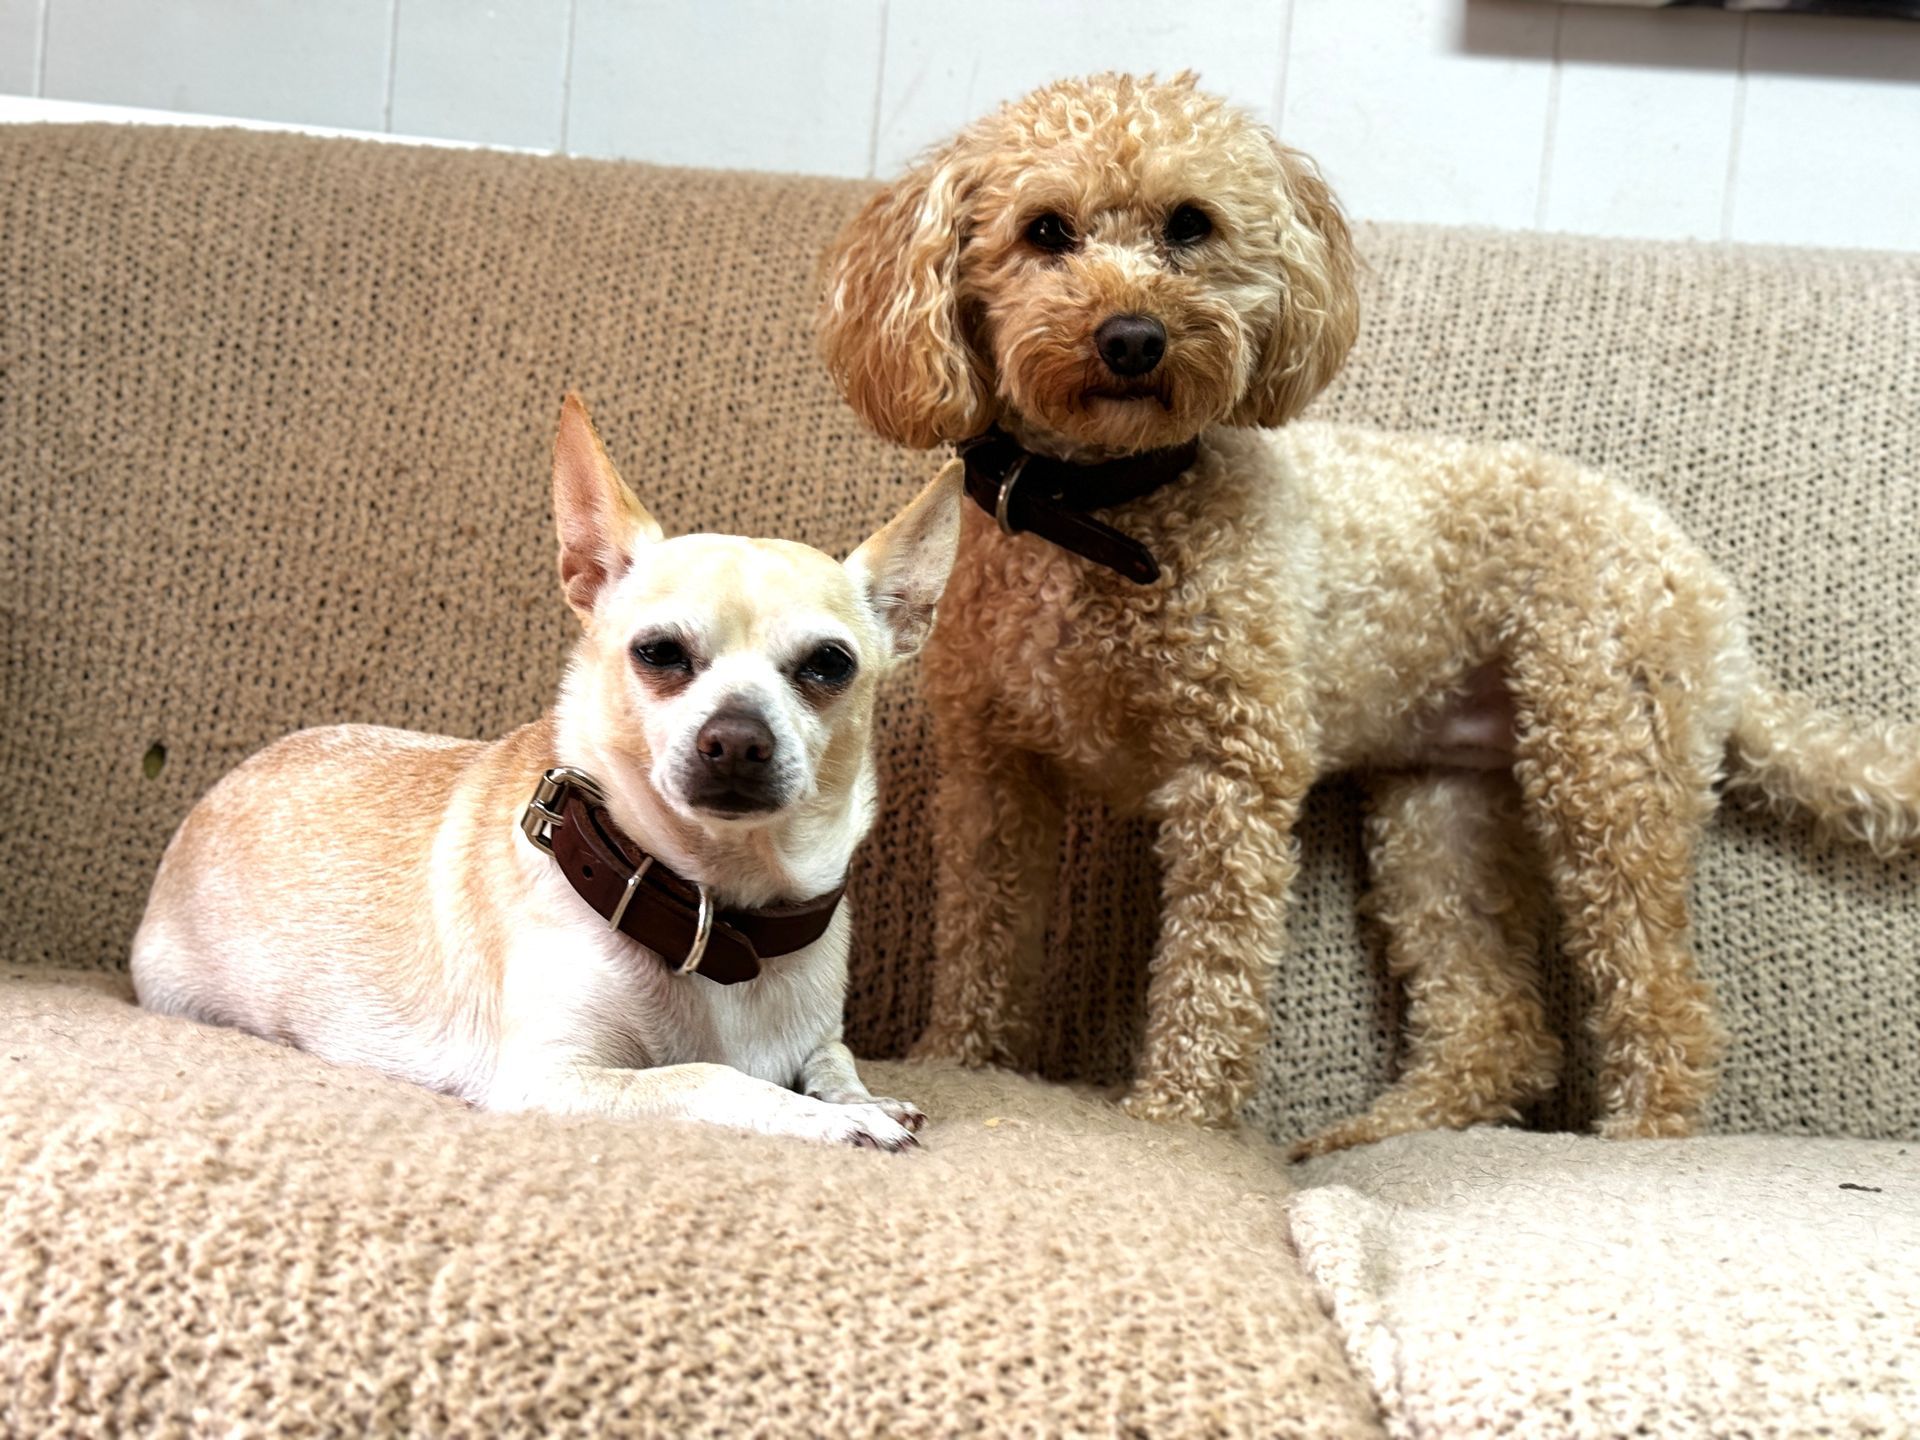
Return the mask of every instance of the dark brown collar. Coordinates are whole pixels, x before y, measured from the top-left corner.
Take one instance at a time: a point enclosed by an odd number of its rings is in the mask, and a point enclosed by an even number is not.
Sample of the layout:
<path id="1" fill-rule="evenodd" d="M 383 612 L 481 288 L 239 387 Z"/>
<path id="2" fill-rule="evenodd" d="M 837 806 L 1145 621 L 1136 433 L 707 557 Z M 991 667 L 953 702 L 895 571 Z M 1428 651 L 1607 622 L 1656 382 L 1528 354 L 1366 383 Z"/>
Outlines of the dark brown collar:
<path id="1" fill-rule="evenodd" d="M 1102 462 L 1081 464 L 1033 454 L 997 426 L 957 447 L 965 464 L 966 493 L 1010 535 L 1027 530 L 1144 586 L 1159 579 L 1159 565 L 1147 547 L 1086 514 L 1148 495 L 1179 478 L 1195 462 L 1199 441 Z"/>
<path id="2" fill-rule="evenodd" d="M 827 931 L 844 891 L 844 883 L 827 894 L 802 903 L 751 910 L 717 909 L 706 886 L 683 878 L 618 830 L 606 809 L 604 792 L 589 776 L 568 766 L 546 770 L 520 820 L 528 839 L 549 852 L 576 893 L 613 928 L 660 955 L 676 974 L 698 974 L 723 985 L 753 980 L 761 973 L 762 961 L 803 949 Z"/>

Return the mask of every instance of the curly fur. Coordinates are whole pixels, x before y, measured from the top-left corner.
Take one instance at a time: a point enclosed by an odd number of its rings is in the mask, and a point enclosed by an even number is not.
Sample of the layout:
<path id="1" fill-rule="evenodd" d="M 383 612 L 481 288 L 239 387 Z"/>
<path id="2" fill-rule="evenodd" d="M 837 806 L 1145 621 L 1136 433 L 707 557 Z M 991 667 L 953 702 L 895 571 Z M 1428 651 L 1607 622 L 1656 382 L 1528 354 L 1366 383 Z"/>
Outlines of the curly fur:
<path id="1" fill-rule="evenodd" d="M 1538 451 L 1288 421 L 1337 373 L 1357 329 L 1351 241 L 1337 205 L 1311 163 L 1193 82 L 1109 75 L 1047 87 L 972 126 L 872 201 L 827 256 L 821 339 L 829 366 L 853 407 L 877 433 L 913 447 L 960 440 L 998 421 L 1037 451 L 1091 459 L 1200 438 L 1199 459 L 1181 482 L 1106 515 L 1154 551 L 1165 574 L 1144 588 L 968 509 L 958 561 L 924 665 L 939 754 L 937 955 L 933 1012 L 920 1051 L 972 1062 L 1024 1065 L 1064 786 L 1155 815 L 1166 884 L 1144 1044 L 1126 1106 L 1138 1114 L 1228 1124 L 1253 1086 L 1296 861 L 1292 827 L 1308 787 L 1334 770 L 1371 771 L 1373 900 L 1410 999 L 1405 1074 L 1368 1113 L 1302 1144 L 1313 1152 L 1416 1128 L 1504 1119 L 1555 1083 L 1560 1053 L 1534 989 L 1538 917 L 1556 907 L 1566 949 L 1587 980 L 1601 1053 L 1604 1134 L 1672 1136 L 1694 1127 L 1725 1042 L 1690 947 L 1687 895 L 1694 853 L 1730 752 L 1740 781 L 1887 852 L 1920 836 L 1920 729 L 1859 729 L 1774 690 L 1757 672 L 1732 588 L 1656 507 L 1608 479 Z M 1154 315 L 1169 335 L 1164 363 L 1118 394 L 1092 343 L 1100 321 L 1123 312 Z M 1060 254 L 1033 245 L 1027 226 L 1049 210 L 1067 219 L 1077 243 Z M 1165 220 L 1180 205 L 1200 206 L 1214 227 L 1198 244 L 1169 241 Z"/>

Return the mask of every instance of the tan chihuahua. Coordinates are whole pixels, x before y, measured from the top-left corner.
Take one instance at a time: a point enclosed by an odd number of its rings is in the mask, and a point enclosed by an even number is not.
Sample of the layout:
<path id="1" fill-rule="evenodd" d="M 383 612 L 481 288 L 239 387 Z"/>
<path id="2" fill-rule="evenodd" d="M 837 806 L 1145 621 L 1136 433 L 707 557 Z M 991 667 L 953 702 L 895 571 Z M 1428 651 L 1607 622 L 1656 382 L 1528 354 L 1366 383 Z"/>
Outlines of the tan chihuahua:
<path id="1" fill-rule="evenodd" d="M 958 487 L 938 480 L 842 564 L 801 544 L 706 534 L 669 539 L 616 473 L 578 397 L 566 397 L 555 447 L 552 484 L 563 592 L 584 626 L 553 709 L 493 744 L 354 725 L 303 731 L 266 748 L 225 777 L 187 816 L 164 854 L 130 962 L 138 997 L 149 1009 L 239 1028 L 499 1109 L 682 1117 L 761 1132 L 900 1149 L 925 1121 L 913 1104 L 869 1096 L 840 1037 L 851 921 L 841 891 L 851 853 L 870 827 L 877 796 L 869 733 L 879 675 L 925 637 L 955 554 Z"/>

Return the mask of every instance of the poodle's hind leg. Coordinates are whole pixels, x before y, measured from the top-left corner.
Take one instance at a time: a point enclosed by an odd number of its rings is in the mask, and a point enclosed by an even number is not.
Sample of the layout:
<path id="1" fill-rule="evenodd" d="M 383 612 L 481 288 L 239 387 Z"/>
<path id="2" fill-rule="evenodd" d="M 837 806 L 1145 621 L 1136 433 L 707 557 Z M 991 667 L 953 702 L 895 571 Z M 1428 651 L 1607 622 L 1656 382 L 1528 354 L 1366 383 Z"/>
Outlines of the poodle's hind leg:
<path id="1" fill-rule="evenodd" d="M 1563 950 L 1587 986 L 1600 1058 L 1601 1134 L 1618 1139 L 1692 1134 L 1714 1084 L 1726 1040 L 1708 987 L 1698 972 L 1691 936 L 1689 893 L 1697 845 L 1715 806 L 1715 756 L 1726 732 L 1713 729 L 1712 688 L 1687 679 L 1707 670 L 1689 662 L 1685 615 L 1665 634 L 1651 626 L 1607 626 L 1588 618 L 1593 605 L 1559 609 L 1557 625 L 1542 617 L 1538 630 L 1517 640 L 1511 666 L 1518 714 L 1517 763 L 1528 821 L 1541 843 L 1560 918 Z"/>
<path id="2" fill-rule="evenodd" d="M 1547 902 L 1544 877 L 1522 820 L 1519 789 L 1510 774 L 1493 771 L 1384 772 L 1371 780 L 1367 831 L 1371 888 L 1368 907 L 1386 931 L 1388 968 L 1406 986 L 1406 1059 L 1399 1079 L 1364 1113 L 1336 1124 L 1293 1146 L 1292 1158 L 1301 1159 L 1411 1131 L 1517 1120 L 1521 1106 L 1549 1092 L 1560 1073 L 1561 1044 L 1549 1027 L 1537 987 L 1539 933 Z"/>

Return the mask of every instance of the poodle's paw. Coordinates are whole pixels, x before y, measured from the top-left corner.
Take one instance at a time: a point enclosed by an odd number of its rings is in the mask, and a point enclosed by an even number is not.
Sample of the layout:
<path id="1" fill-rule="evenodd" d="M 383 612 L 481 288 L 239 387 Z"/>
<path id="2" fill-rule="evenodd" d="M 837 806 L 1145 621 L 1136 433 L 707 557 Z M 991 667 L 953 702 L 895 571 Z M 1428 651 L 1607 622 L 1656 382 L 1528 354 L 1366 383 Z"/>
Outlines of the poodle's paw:
<path id="1" fill-rule="evenodd" d="M 1515 1102 L 1482 1092 L 1429 1082 L 1397 1085 L 1382 1094 L 1367 1111 L 1329 1126 L 1289 1147 L 1288 1156 L 1293 1162 L 1381 1141 L 1398 1135 L 1438 1130 L 1464 1130 L 1475 1126 L 1515 1124 L 1521 1117 Z"/>
<path id="2" fill-rule="evenodd" d="M 1210 1096 L 1160 1085 L 1137 1082 L 1120 1101 L 1120 1108 L 1131 1117 L 1161 1123 L 1184 1123 L 1218 1129 L 1232 1128 L 1236 1122 L 1238 1105 L 1229 1096 Z"/>
<path id="3" fill-rule="evenodd" d="M 1010 1046 L 983 1028 L 936 1025 L 928 1028 L 909 1050 L 911 1060 L 955 1063 L 965 1068 L 980 1069 L 993 1067 L 1018 1068 Z"/>
<path id="4" fill-rule="evenodd" d="M 1595 1133 L 1608 1140 L 1684 1138 L 1696 1134 L 1698 1127 L 1698 1116 L 1689 1113 L 1648 1111 L 1612 1115 L 1604 1118 L 1595 1125 Z"/>
<path id="5" fill-rule="evenodd" d="M 1388 1116 L 1366 1113 L 1336 1123 L 1294 1143 L 1287 1151 L 1289 1161 L 1296 1162 L 1377 1142 L 1397 1135 L 1442 1128 L 1462 1128 L 1471 1121 L 1456 1125 L 1414 1115 Z"/>

